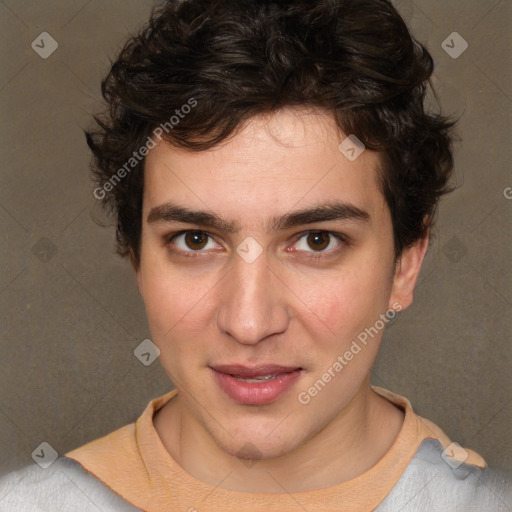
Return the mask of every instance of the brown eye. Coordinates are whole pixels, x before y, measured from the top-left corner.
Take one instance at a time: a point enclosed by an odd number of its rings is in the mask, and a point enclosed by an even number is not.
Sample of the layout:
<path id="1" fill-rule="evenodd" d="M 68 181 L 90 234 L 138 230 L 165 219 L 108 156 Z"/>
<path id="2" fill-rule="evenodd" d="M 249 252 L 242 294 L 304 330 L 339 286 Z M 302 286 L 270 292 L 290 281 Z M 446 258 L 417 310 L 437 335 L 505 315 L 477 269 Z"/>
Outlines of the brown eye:
<path id="1" fill-rule="evenodd" d="M 196 230 L 189 231 L 183 231 L 176 234 L 167 235 L 164 243 L 170 252 L 177 256 L 198 257 L 201 255 L 211 255 L 212 251 L 218 253 L 218 248 L 223 249 L 219 245 L 215 243 L 214 237 L 207 232 Z"/>
<path id="2" fill-rule="evenodd" d="M 193 250 L 199 250 L 203 249 L 206 245 L 208 241 L 209 237 L 206 233 L 198 232 L 187 232 L 185 235 L 184 240 L 187 247 Z"/>
<path id="3" fill-rule="evenodd" d="M 314 232 L 308 234 L 307 239 L 307 243 L 309 247 L 316 251 L 322 251 L 328 246 L 330 241 L 330 237 L 329 233 L 325 232 Z"/>

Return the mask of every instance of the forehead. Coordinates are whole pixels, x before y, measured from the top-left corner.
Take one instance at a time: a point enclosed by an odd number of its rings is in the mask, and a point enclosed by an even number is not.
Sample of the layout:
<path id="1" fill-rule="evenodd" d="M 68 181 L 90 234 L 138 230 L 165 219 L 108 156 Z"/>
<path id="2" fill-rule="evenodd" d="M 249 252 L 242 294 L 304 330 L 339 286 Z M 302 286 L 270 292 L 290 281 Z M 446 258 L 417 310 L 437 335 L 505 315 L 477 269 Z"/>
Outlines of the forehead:
<path id="1" fill-rule="evenodd" d="M 341 149 L 347 148 L 347 135 L 340 132 L 332 116 L 324 112 L 287 109 L 273 114 L 253 118 L 227 141 L 207 151 L 193 152 L 176 148 L 162 141 L 148 153 L 145 164 L 144 215 L 152 208 L 168 202 L 177 203 L 194 209 L 211 210 L 235 220 L 243 220 L 246 225 L 261 226 L 264 218 L 279 215 L 294 208 L 298 209 L 328 202 L 344 201 L 368 212 L 370 216 L 377 215 L 384 205 L 384 199 L 378 185 L 377 173 L 380 160 L 378 153 L 365 150 L 354 160 L 346 157 L 353 155 L 339 150 L 340 143 L 345 142 Z"/>

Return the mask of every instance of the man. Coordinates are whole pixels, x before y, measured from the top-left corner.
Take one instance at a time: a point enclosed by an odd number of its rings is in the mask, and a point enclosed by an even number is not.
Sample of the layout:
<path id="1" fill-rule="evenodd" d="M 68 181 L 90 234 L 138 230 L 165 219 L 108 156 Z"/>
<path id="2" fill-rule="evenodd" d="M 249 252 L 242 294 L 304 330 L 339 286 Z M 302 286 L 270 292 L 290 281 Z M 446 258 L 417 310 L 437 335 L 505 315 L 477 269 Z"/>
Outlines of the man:
<path id="1" fill-rule="evenodd" d="M 509 483 L 489 469 L 480 455 L 452 443 L 439 427 L 415 414 L 406 398 L 370 385 L 371 372 L 386 325 L 411 303 L 440 196 L 448 192 L 452 165 L 449 121 L 424 110 L 425 85 L 432 72 L 432 58 L 411 36 L 396 10 L 385 0 L 264 1 L 260 0 L 186 0 L 167 2 L 138 36 L 127 42 L 102 86 L 110 111 L 86 137 L 95 157 L 96 196 L 116 212 L 118 252 L 131 260 L 161 363 L 177 389 L 151 402 L 137 422 L 67 454 L 42 475 L 29 470 L 7 498 L 14 508 L 30 503 L 63 511 L 94 507 L 104 510 L 285 511 L 510 510 Z"/>

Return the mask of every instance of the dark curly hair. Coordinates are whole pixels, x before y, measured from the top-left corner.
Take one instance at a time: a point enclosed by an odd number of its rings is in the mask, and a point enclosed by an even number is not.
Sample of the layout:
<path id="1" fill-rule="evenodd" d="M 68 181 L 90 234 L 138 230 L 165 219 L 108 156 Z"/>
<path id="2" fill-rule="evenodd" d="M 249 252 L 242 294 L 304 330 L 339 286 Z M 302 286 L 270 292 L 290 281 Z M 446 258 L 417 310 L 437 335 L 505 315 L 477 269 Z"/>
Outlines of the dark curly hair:
<path id="1" fill-rule="evenodd" d="M 453 167 L 451 129 L 454 122 L 425 108 L 425 99 L 433 69 L 433 59 L 424 47 L 412 38 L 403 20 L 389 0 L 167 0 L 162 6 L 153 9 L 150 19 L 137 35 L 128 40 L 102 83 L 102 94 L 109 107 L 105 114 L 93 117 L 98 124 L 95 130 L 86 131 L 86 140 L 93 153 L 92 169 L 97 187 L 94 193 L 117 219 L 117 253 L 129 256 L 137 267 L 140 259 L 144 157 L 156 133 L 175 146 L 195 151 L 211 148 L 235 134 L 244 123 L 255 115 L 274 112 L 284 107 L 305 106 L 331 112 L 343 133 L 356 135 L 370 150 L 381 152 L 380 186 L 391 213 L 396 258 L 417 240 L 429 235 L 440 196 L 454 189 L 448 185 Z"/>

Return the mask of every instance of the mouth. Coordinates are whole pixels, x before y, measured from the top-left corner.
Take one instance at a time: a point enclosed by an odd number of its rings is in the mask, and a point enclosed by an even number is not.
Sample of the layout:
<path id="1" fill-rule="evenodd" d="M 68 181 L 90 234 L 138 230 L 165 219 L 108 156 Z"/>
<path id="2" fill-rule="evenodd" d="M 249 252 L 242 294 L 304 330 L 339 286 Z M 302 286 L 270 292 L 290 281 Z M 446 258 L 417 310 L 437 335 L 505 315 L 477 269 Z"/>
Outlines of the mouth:
<path id="1" fill-rule="evenodd" d="M 221 365 L 210 367 L 214 374 L 215 380 L 222 391 L 238 404 L 247 405 L 265 405 L 274 402 L 290 388 L 300 377 L 303 371 L 302 367 L 275 365 L 271 364 L 257 367 L 249 367 L 238 365 Z"/>

